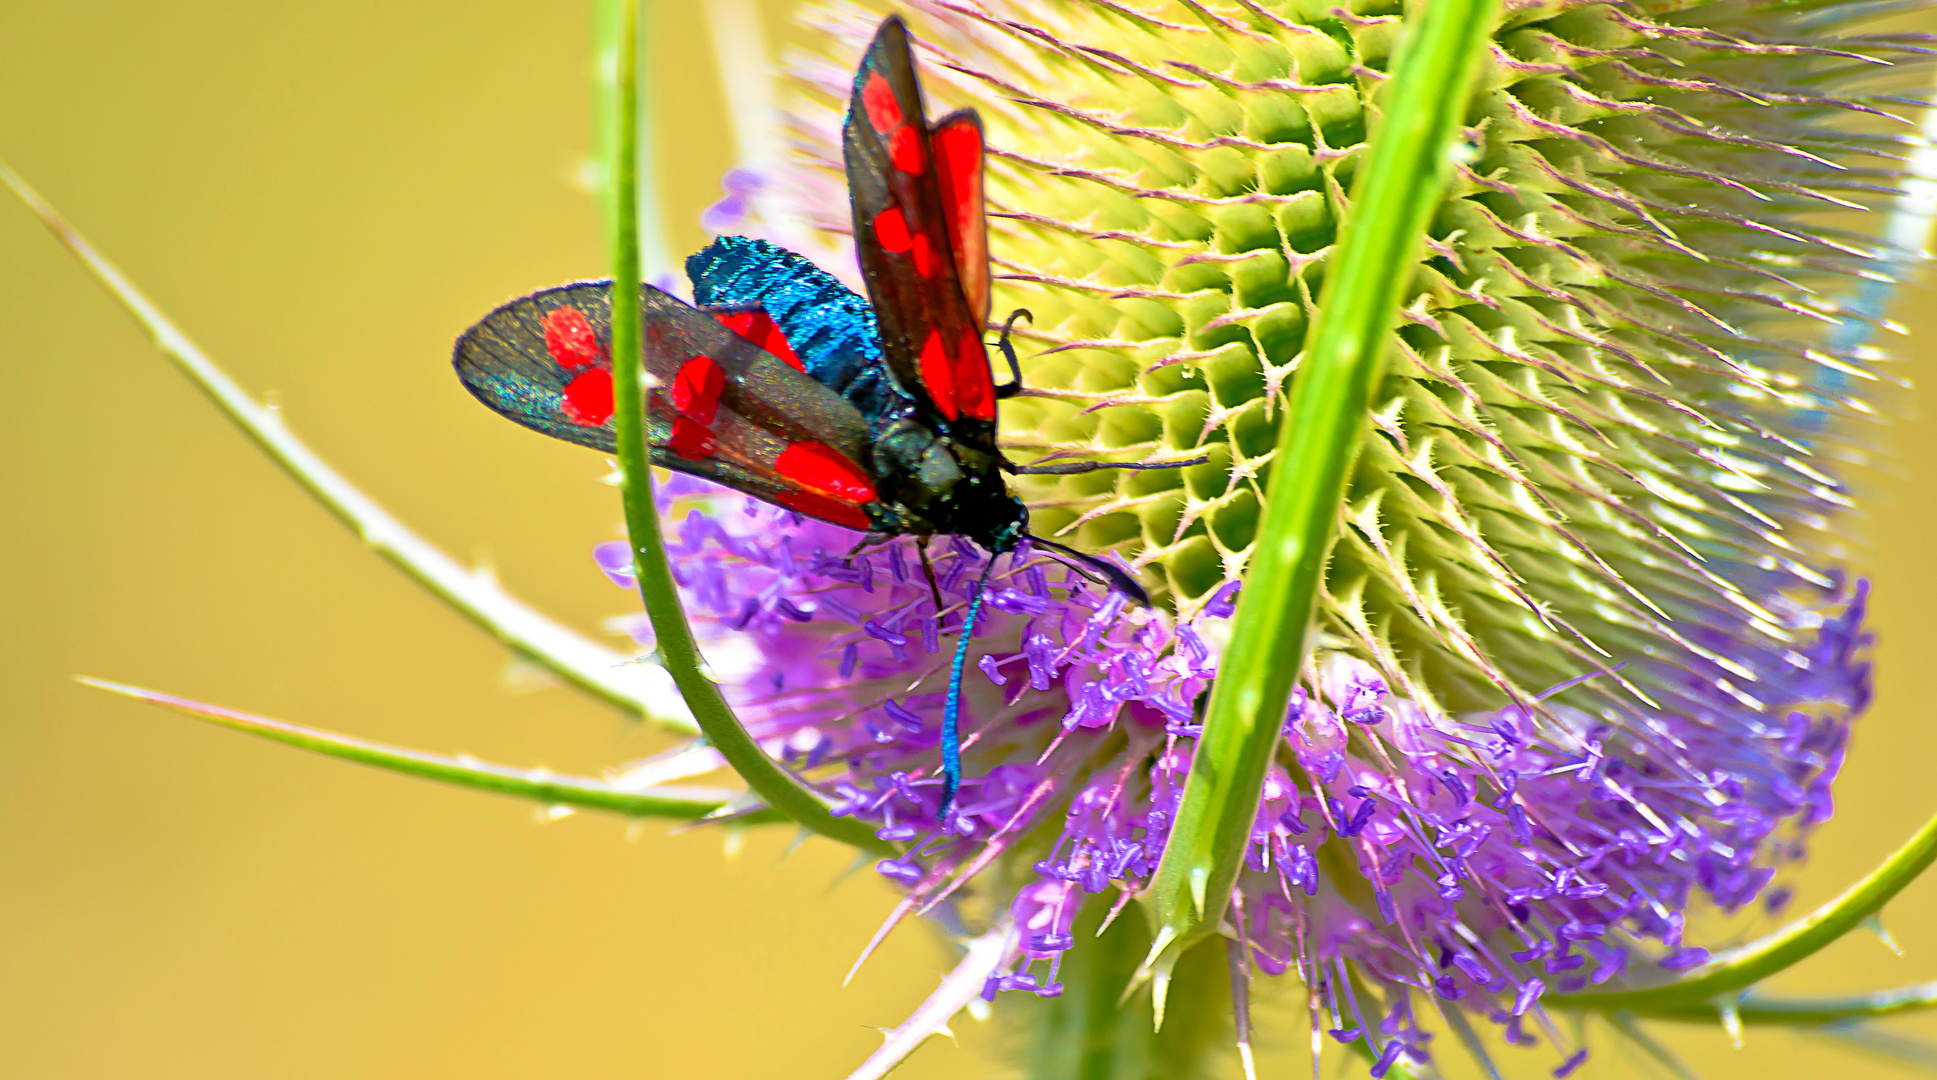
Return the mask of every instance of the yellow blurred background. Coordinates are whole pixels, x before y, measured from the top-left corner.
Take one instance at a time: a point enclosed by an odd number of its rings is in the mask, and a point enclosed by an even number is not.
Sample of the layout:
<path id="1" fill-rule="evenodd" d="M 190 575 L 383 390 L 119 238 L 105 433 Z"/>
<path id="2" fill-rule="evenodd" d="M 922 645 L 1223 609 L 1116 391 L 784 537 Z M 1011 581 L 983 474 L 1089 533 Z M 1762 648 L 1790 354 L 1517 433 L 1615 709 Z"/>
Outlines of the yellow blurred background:
<path id="1" fill-rule="evenodd" d="M 649 827 L 631 844 L 623 820 L 583 816 L 539 826 L 531 806 L 304 755 L 77 686 L 70 676 L 89 673 L 405 745 L 585 773 L 662 748 L 667 740 L 569 691 L 505 692 L 506 653 L 367 552 L 219 418 L 17 202 L 0 197 L 0 596 L 0 1077 L 843 1077 L 934 985 L 947 953 L 920 929 L 902 930 L 846 990 L 839 981 L 894 897 L 870 872 L 840 881 L 846 857 L 818 841 L 782 860 L 786 834 L 760 833 L 729 859 L 718 835 Z M 615 534 L 619 511 L 599 456 L 533 436 L 493 417 L 462 392 L 446 363 L 452 336 L 505 297 L 602 270 L 595 206 L 571 181 L 589 146 L 589 16 L 585 3 L 9 4 L 0 14 L 0 152 L 249 388 L 274 395 L 295 430 L 374 496 L 448 551 L 489 562 L 514 591 L 589 632 L 631 603 L 595 571 L 588 548 Z M 1867 474 L 1856 562 L 1874 577 L 1879 697 L 1844 772 L 1838 818 L 1818 833 L 1796 911 L 1834 894 L 1935 811 L 1937 428 L 1891 424 L 1877 433 L 1896 453 L 1888 474 Z M 658 5 L 653 77 L 674 250 L 700 245 L 696 217 L 732 160 L 705 24 L 690 0 Z M 1917 883 L 1887 916 L 1906 960 L 1865 934 L 1846 941 L 1779 981 L 1785 989 L 1854 990 L 1937 977 L 1937 886 Z M 1739 1053 L 1718 1030 L 1660 1029 L 1706 1076 L 1898 1075 L 1901 1069 L 1787 1032 L 1752 1029 Z M 999 1074 L 988 1036 L 964 1030 L 966 1049 L 931 1044 L 900 1075 L 929 1079 Z M 1902 299 L 1908 361 L 1929 363 L 1937 295 L 1928 283 Z M 1601 1031 L 1586 1076 L 1642 1075 Z M 1297 1036 L 1267 1045 L 1266 1076 L 1306 1075 Z M 1508 1056 L 1514 1075 L 1541 1075 L 1553 1063 Z M 1937 1035 L 1937 1019 L 1896 1025 Z"/>

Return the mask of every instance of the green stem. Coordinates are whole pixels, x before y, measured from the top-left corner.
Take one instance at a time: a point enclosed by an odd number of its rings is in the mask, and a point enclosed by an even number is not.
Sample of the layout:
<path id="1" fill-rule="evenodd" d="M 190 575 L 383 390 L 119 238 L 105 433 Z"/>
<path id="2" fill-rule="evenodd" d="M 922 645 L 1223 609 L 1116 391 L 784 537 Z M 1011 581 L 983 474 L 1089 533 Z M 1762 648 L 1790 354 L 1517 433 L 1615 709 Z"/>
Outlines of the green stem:
<path id="1" fill-rule="evenodd" d="M 635 84 L 651 85 L 648 60 L 652 35 L 650 3 L 642 1 L 633 25 L 625 26 L 625 0 L 596 0 L 593 6 L 595 169 L 607 239 L 616 238 L 615 203 L 611 185 L 615 176 L 614 164 L 623 144 L 618 135 L 619 96 L 615 89 L 620 54 L 626 47 L 634 50 Z M 636 168 L 634 202 L 642 272 L 648 279 L 676 269 L 666 238 L 658 186 L 652 94 L 648 91 L 642 98 L 635 98 L 631 146 Z M 622 34 L 628 34 L 630 41 L 622 46 Z"/>
<path id="2" fill-rule="evenodd" d="M 279 414 L 259 403 L 205 354 L 108 260 L 16 174 L 0 163 L 0 177 L 150 336 L 156 348 L 202 391 L 270 459 L 369 546 L 414 581 L 507 646 L 583 690 L 626 711 L 683 731 L 696 730 L 684 706 L 649 668 L 627 664 L 625 656 L 585 638 L 506 593 L 490 575 L 472 571 L 421 538 L 338 473 L 288 430 Z"/>
<path id="3" fill-rule="evenodd" d="M 1937 859 L 1937 817 L 1933 817 L 1875 870 L 1835 898 L 1808 915 L 1750 943 L 1717 955 L 1707 964 L 1674 981 L 1658 986 L 1627 990 L 1548 995 L 1542 1002 L 1550 1008 L 1609 1010 L 1624 1009 L 1640 1015 L 1654 1015 L 1700 1007 L 1739 992 L 1809 956 L 1854 929 L 1875 913 Z"/>
<path id="4" fill-rule="evenodd" d="M 1268 485 L 1266 509 L 1171 837 L 1147 896 L 1157 931 L 1150 962 L 1162 982 L 1165 951 L 1215 931 L 1238 872 L 1295 678 L 1300 671 L 1323 581 L 1324 566 L 1389 337 L 1433 212 L 1440 203 L 1452 152 L 1499 8 L 1499 0 L 1430 0 L 1416 25 L 1408 27 L 1362 165 L 1339 246 L 1329 264 L 1316 322 L 1294 377 Z"/>
<path id="5" fill-rule="evenodd" d="M 653 627 L 658 652 L 705 737 L 765 803 L 810 830 L 867 851 L 890 855 L 896 851 L 861 820 L 833 815 L 820 797 L 772 759 L 744 729 L 703 667 L 703 660 L 681 607 L 666 555 L 653 495 L 650 451 L 647 444 L 641 357 L 640 251 L 637 224 L 637 21 L 639 0 L 623 0 L 618 37 L 612 218 L 614 222 L 611 333 L 616 440 L 626 524 L 639 591 Z"/>
<path id="6" fill-rule="evenodd" d="M 724 810 L 740 795 L 736 791 L 709 788 L 655 787 L 627 790 L 596 778 L 555 774 L 400 748 L 280 721 L 143 688 L 89 678 L 79 678 L 83 684 L 184 713 L 235 730 L 310 751 L 403 774 L 553 805 L 616 813 L 632 817 L 695 821 Z M 735 818 L 736 823 L 761 823 L 782 820 L 770 810 Z"/>
<path id="7" fill-rule="evenodd" d="M 1161 1033 L 1153 1031 L 1150 999 L 1133 991 L 1138 965 L 1150 945 L 1150 932 L 1139 918 L 1119 918 L 1104 929 L 1101 924 L 1115 897 L 1108 892 L 1085 899 L 1072 928 L 1075 945 L 1062 954 L 1056 974 L 1062 993 L 1046 999 L 1017 994 L 1000 997 L 996 1006 L 1016 1042 L 1014 1065 L 1019 1080 L 1175 1080 L 1223 1074 L 1218 1058 L 1232 1046 L 1233 997 L 1223 942 L 1205 942 L 1178 968 L 1168 1021 Z"/>

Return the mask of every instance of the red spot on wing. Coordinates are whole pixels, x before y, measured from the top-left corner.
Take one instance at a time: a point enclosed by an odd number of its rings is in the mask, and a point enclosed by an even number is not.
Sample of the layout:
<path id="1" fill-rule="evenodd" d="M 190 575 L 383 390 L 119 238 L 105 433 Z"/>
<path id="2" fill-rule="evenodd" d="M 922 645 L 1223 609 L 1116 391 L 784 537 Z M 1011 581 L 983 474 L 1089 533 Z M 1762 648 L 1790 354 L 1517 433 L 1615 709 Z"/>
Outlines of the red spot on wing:
<path id="1" fill-rule="evenodd" d="M 774 467 L 779 474 L 816 494 L 830 497 L 843 502 L 859 504 L 874 501 L 877 495 L 874 485 L 864 473 L 844 455 L 823 443 L 812 441 L 801 441 L 788 446 L 775 460 Z"/>
<path id="2" fill-rule="evenodd" d="M 603 426 L 611 417 L 614 410 L 612 378 L 610 369 L 594 368 L 578 374 L 564 389 L 563 413 L 574 423 L 589 427 Z"/>
<path id="3" fill-rule="evenodd" d="M 939 330 L 931 330 L 919 354 L 919 370 L 924 387 L 945 418 L 953 420 L 962 415 L 992 421 L 996 414 L 993 380 L 988 368 L 986 351 L 979 333 L 967 330 L 953 354 L 946 348 Z"/>
<path id="4" fill-rule="evenodd" d="M 862 530 L 871 529 L 871 523 L 865 512 L 856 506 L 804 492 L 789 491 L 776 494 L 773 498 L 776 503 L 808 516 L 846 527 Z"/>
<path id="5" fill-rule="evenodd" d="M 796 369 L 805 373 L 804 364 L 794 351 L 777 325 L 762 309 L 742 312 L 723 312 L 715 314 L 716 319 L 729 329 Z"/>
<path id="6" fill-rule="evenodd" d="M 888 137 L 905 125 L 905 119 L 891 85 L 879 71 L 870 71 L 861 91 L 862 103 L 870 123 L 878 133 Z"/>
<path id="7" fill-rule="evenodd" d="M 717 450 L 717 440 L 714 434 L 704 425 L 682 415 L 675 418 L 670 435 L 665 445 L 675 453 L 690 460 L 699 460 L 710 456 Z"/>
<path id="8" fill-rule="evenodd" d="M 965 121 L 948 124 L 930 134 L 945 198 L 944 208 L 953 226 L 960 217 L 966 217 L 963 211 L 977 209 L 981 205 L 982 185 L 983 145 L 980 132 L 974 124 Z"/>
<path id="9" fill-rule="evenodd" d="M 891 206 L 875 216 L 872 226 L 878 243 L 886 251 L 899 254 L 909 251 L 913 243 L 904 215 L 898 207 Z"/>
<path id="10" fill-rule="evenodd" d="M 984 209 L 984 141 L 978 125 L 970 118 L 964 117 L 945 124 L 930 134 L 943 196 L 943 209 L 964 297 L 979 320 L 986 321 L 990 304 Z"/>
<path id="11" fill-rule="evenodd" d="M 554 360 L 567 369 L 587 367 L 598 363 L 601 358 L 601 350 L 595 333 L 583 313 L 573 306 L 563 306 L 547 314 L 543 322 L 547 350 Z"/>
<path id="12" fill-rule="evenodd" d="M 709 356 L 695 356 L 682 365 L 674 380 L 671 390 L 671 400 L 676 411 L 702 428 L 710 427 L 713 422 L 724 385 L 724 372 L 718 363 Z"/>
<path id="13" fill-rule="evenodd" d="M 994 421 L 996 413 L 993 379 L 989 368 L 986 349 L 980 334 L 972 330 L 966 333 L 956 358 L 956 403 L 963 414 L 982 420 Z"/>
<path id="14" fill-rule="evenodd" d="M 907 126 L 896 132 L 889 141 L 890 158 L 895 168 L 912 176 L 921 176 L 925 169 L 925 161 L 919 133 L 914 126 Z"/>
<path id="15" fill-rule="evenodd" d="M 912 254 L 917 273 L 924 279 L 932 278 L 937 268 L 937 260 L 933 246 L 926 233 L 918 233 L 913 237 Z"/>
<path id="16" fill-rule="evenodd" d="M 956 367 L 945 351 L 939 331 L 932 329 L 919 354 L 919 367 L 924 387 L 945 418 L 953 420 L 960 414 L 957 405 Z"/>

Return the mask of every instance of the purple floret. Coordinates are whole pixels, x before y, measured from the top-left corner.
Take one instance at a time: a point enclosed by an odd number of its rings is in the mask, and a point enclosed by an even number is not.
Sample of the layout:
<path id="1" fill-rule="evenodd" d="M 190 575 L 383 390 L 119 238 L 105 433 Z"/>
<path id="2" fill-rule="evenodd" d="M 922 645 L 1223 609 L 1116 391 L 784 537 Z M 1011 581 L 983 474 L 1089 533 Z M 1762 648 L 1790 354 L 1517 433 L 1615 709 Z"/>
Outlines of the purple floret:
<path id="1" fill-rule="evenodd" d="M 1426 1058 L 1425 1035 L 1411 1022 L 1411 990 L 1501 1023 L 1510 1042 L 1533 1038 L 1518 1026 L 1548 992 L 1567 993 L 1650 969 L 1686 970 L 1707 960 L 1708 949 L 1682 941 L 1688 908 L 1700 898 L 1726 911 L 1781 898 L 1770 885 L 1780 865 L 1801 856 L 1801 836 L 1830 813 L 1828 790 L 1869 687 L 1861 584 L 1793 612 L 1801 647 L 1787 656 L 1744 656 L 1769 707 L 1754 715 L 1691 683 L 1686 713 L 1660 709 L 1638 725 L 1549 699 L 1476 714 L 1439 714 L 1407 696 L 1368 662 L 1342 653 L 1321 654 L 1287 710 L 1277 761 L 1269 771 L 1231 907 L 1246 956 L 1267 976 L 1297 968 L 1343 1034 L 1376 1024 L 1380 1063 Z M 682 476 L 661 489 L 676 580 L 740 717 L 762 744 L 806 773 L 841 813 L 871 822 L 881 836 L 910 846 L 876 868 L 922 906 L 1005 879 L 1025 966 L 986 987 L 1053 995 L 1079 906 L 1100 893 L 1113 903 L 1144 888 L 1160 860 L 1196 744 L 1198 703 L 1213 678 L 1234 582 L 1190 622 L 1130 606 L 1054 561 L 1025 549 L 999 557 L 974 641 L 962 712 L 965 776 L 951 830 L 939 824 L 939 734 L 950 650 L 986 556 L 959 540 L 932 543 L 944 608 L 938 614 L 910 538 L 879 541 L 853 553 L 860 536 Z M 600 545 L 598 565 L 616 581 L 629 581 L 624 545 Z M 1354 997 L 1346 967 L 1384 990 L 1386 1013 Z M 1008 864 L 1019 839 L 1052 835 L 1020 868 Z"/>

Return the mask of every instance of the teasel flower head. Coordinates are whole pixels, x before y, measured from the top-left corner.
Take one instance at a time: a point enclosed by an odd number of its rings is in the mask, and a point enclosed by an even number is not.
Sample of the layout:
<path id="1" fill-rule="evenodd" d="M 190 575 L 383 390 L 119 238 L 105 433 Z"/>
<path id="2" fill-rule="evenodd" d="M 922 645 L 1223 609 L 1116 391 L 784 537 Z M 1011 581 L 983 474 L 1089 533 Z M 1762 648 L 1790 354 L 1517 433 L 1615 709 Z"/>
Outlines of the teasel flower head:
<path id="1" fill-rule="evenodd" d="M 1783 907 L 1780 872 L 1833 810 L 1831 786 L 1869 692 L 1863 585 L 1844 576 L 1848 462 L 1862 456 L 1879 406 L 1876 290 L 1910 256 L 1879 233 L 1914 134 L 1896 114 L 1912 107 L 1920 43 L 1863 29 L 1873 4 L 1514 4 L 1494 38 L 1469 115 L 1465 152 L 1429 229 L 1362 445 L 1324 582 L 1316 653 L 1304 662 L 1226 920 L 1240 977 L 1295 976 L 1309 989 L 1313 1036 L 1368 1044 L 1375 1074 L 1430 1058 L 1424 1019 L 1487 1019 L 1571 1072 L 1586 1052 L 1545 1018 L 1543 995 L 1646 981 L 1699 965 L 1735 931 L 1707 914 Z M 898 913 L 1015 922 L 1013 949 L 985 988 L 1057 996 L 1064 971 L 1147 883 L 1168 837 L 1229 619 L 1255 544 L 1283 395 L 1297 368 L 1404 18 L 1398 6 L 1178 0 L 1147 4 L 935 0 L 909 5 L 933 112 L 973 105 L 990 133 L 988 192 L 999 311 L 1025 306 L 1024 395 L 1002 406 L 1002 442 L 1015 457 L 1207 462 L 1182 469 L 1017 478 L 1041 535 L 1127 561 L 1159 599 L 1140 610 L 1028 547 L 997 559 L 963 708 L 966 781 L 954 821 L 939 822 L 938 732 L 949 652 L 987 555 L 961 540 L 934 541 L 939 612 L 907 538 L 850 553 L 857 535 L 686 480 L 661 493 L 680 524 L 670 552 L 692 613 L 741 658 L 727 680 L 739 714 L 763 743 L 906 852 L 877 866 L 907 897 Z M 874 17 L 842 7 L 809 10 L 826 52 L 794 56 L 796 160 L 765 175 L 738 173 L 708 227 L 777 236 L 783 220 L 736 221 L 760 189 L 820 234 L 826 269 L 854 281 L 840 155 L 841 107 Z M 601 559 L 623 574 L 623 546 Z"/>

